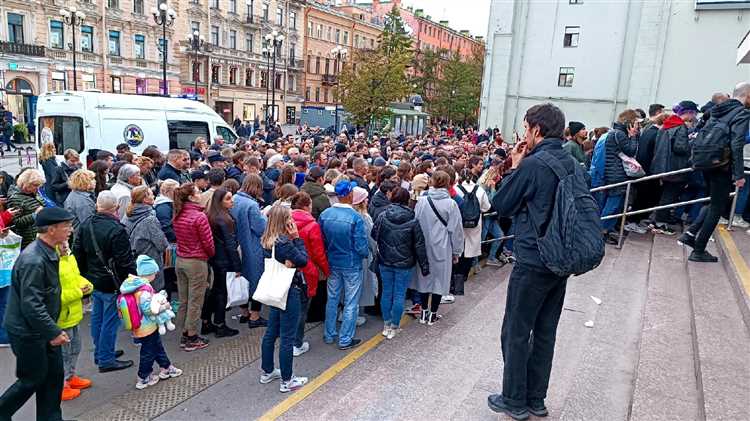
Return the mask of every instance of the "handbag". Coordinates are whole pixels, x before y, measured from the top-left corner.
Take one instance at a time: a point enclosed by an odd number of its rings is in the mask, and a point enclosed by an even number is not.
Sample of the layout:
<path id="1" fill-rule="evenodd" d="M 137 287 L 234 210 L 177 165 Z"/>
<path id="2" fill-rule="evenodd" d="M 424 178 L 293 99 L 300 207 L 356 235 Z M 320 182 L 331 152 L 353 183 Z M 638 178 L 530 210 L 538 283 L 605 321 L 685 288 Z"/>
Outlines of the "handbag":
<path id="1" fill-rule="evenodd" d="M 264 258 L 264 271 L 259 281 L 255 292 L 252 298 L 257 301 L 284 311 L 286 307 L 287 296 L 297 269 L 295 268 L 289 268 L 275 259 L 275 244 L 271 251 L 271 258 Z"/>
<path id="2" fill-rule="evenodd" d="M 9 286 L 11 282 L 11 276 L 14 264 L 20 255 L 22 238 L 21 236 L 9 230 L 4 238 L 0 238 L 0 288 Z"/>
<path id="3" fill-rule="evenodd" d="M 235 275 L 235 272 L 228 272 L 226 275 L 227 303 L 226 308 L 228 309 L 231 307 L 248 303 L 249 297 L 249 283 L 245 277 Z"/>
<path id="4" fill-rule="evenodd" d="M 640 178 L 645 176 L 645 172 L 642 167 L 640 163 L 635 159 L 626 155 L 622 151 L 617 155 L 622 161 L 624 171 L 627 176 L 631 178 Z"/>

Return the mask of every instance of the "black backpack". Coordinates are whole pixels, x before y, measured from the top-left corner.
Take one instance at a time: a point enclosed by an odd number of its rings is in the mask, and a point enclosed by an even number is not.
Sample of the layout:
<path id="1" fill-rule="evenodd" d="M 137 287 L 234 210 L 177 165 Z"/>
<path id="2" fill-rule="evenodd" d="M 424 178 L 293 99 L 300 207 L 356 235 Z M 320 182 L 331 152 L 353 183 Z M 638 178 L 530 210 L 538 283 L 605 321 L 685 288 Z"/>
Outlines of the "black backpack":
<path id="1" fill-rule="evenodd" d="M 731 132 L 730 123 L 740 112 L 744 110 L 744 107 L 737 107 L 737 109 L 720 118 L 711 117 L 693 141 L 691 160 L 693 168 L 697 170 L 703 170 L 721 167 L 729 163 L 731 159 Z"/>
<path id="2" fill-rule="evenodd" d="M 539 231 L 539 225 L 534 224 L 538 239 L 537 241 L 542 261 L 549 270 L 559 276 L 580 275 L 597 267 L 601 262 L 605 253 L 605 246 L 602 234 L 599 207 L 589 191 L 581 166 L 575 164 L 573 173 L 569 173 L 558 159 L 548 152 L 543 152 L 535 155 L 553 171 L 559 180 L 555 197 L 555 202 L 549 223 L 543 236 Z"/>
<path id="3" fill-rule="evenodd" d="M 478 227 L 481 216 L 481 211 L 479 201 L 477 197 L 477 193 L 478 185 L 475 185 L 474 189 L 470 192 L 466 191 L 463 186 L 459 184 L 457 187 L 463 192 L 463 200 L 460 209 L 463 226 L 465 228 L 473 228 Z"/>

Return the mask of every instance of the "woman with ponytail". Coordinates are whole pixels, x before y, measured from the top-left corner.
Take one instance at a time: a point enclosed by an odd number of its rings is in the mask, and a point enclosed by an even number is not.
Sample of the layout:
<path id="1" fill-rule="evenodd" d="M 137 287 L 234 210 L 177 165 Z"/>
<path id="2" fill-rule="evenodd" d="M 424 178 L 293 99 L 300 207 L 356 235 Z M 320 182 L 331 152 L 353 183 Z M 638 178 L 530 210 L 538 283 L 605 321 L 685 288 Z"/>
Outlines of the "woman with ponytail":
<path id="1" fill-rule="evenodd" d="M 163 271 L 164 263 L 163 259 L 165 251 L 169 244 L 153 207 L 155 199 L 154 194 L 148 186 L 137 186 L 131 193 L 131 200 L 126 211 L 125 225 L 130 241 L 131 248 L 135 256 L 146 255 L 155 260 L 160 269 L 151 285 L 157 292 L 165 287 Z"/>

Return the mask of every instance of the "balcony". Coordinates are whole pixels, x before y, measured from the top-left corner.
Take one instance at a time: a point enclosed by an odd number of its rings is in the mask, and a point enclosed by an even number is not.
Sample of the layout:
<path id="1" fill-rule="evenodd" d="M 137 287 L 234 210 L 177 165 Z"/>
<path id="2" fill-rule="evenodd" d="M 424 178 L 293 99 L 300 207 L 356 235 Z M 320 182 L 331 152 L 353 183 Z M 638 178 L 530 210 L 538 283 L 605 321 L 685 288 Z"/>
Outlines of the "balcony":
<path id="1" fill-rule="evenodd" d="M 338 76 L 336 75 L 331 75 L 327 74 L 322 76 L 322 82 L 323 86 L 334 86 L 338 84 Z"/>
<path id="2" fill-rule="evenodd" d="M 254 15 L 245 15 L 245 17 L 243 20 L 243 24 L 249 27 L 255 28 L 259 28 L 261 24 L 262 20 L 262 17 Z"/>
<path id="3" fill-rule="evenodd" d="M 109 55 L 111 56 L 109 58 L 110 64 L 114 65 L 116 64 L 118 65 L 123 63 L 123 61 L 122 57 Z"/>
<path id="4" fill-rule="evenodd" d="M 15 54 L 28 56 L 41 57 L 46 57 L 46 48 L 43 46 L 27 44 L 12 43 L 3 41 L 0 41 L 0 53 L 11 54 Z"/>

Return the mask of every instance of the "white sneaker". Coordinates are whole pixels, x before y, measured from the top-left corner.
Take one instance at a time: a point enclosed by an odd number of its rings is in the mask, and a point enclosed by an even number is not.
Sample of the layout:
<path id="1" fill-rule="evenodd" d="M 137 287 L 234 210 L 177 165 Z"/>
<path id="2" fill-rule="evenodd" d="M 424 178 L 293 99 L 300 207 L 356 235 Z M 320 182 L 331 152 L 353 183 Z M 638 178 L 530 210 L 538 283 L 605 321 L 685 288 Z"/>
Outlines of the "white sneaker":
<path id="1" fill-rule="evenodd" d="M 451 304 L 455 302 L 455 297 L 452 295 L 445 295 L 441 297 L 441 304 Z"/>
<path id="2" fill-rule="evenodd" d="M 399 330 L 398 328 L 392 327 L 388 330 L 388 332 L 386 336 L 387 339 L 390 340 L 394 338 Z"/>
<path id="3" fill-rule="evenodd" d="M 725 218 L 724 217 L 720 217 L 719 224 L 727 226 L 729 225 L 729 221 Z"/>
<path id="4" fill-rule="evenodd" d="M 382 333 L 382 336 L 387 337 L 390 331 L 391 331 L 391 327 L 389 323 L 385 323 Z"/>
<path id="5" fill-rule="evenodd" d="M 294 357 L 298 357 L 305 353 L 309 351 L 310 347 L 309 342 L 303 342 L 303 343 L 300 348 L 296 347 L 293 347 L 293 355 Z"/>
<path id="6" fill-rule="evenodd" d="M 156 385 L 159 381 L 160 379 L 158 375 L 151 373 L 147 378 L 143 379 L 138 378 L 138 381 L 135 386 L 137 390 L 142 390 L 148 387 Z"/>
<path id="7" fill-rule="evenodd" d="M 263 372 L 260 377 L 260 380 L 259 380 L 261 384 L 267 384 L 277 379 L 281 379 L 281 374 L 280 369 L 276 369 L 271 373 L 267 373 Z"/>
<path id="8" fill-rule="evenodd" d="M 288 381 L 282 381 L 280 384 L 280 392 L 285 393 L 296 390 L 300 388 L 305 385 L 308 381 L 308 377 L 299 377 L 294 376 Z"/>
<path id="9" fill-rule="evenodd" d="M 367 318 L 364 316 L 358 316 L 356 320 L 356 327 L 359 327 L 363 325 L 367 322 Z"/>
<path id="10" fill-rule="evenodd" d="M 735 216 L 732 223 L 732 226 L 737 228 L 746 229 L 750 228 L 750 225 L 739 216 Z"/>
<path id="11" fill-rule="evenodd" d="M 170 367 L 166 369 L 161 369 L 159 374 L 159 378 L 162 379 L 166 379 L 178 377 L 182 375 L 183 371 L 180 369 L 172 365 L 170 365 Z"/>

